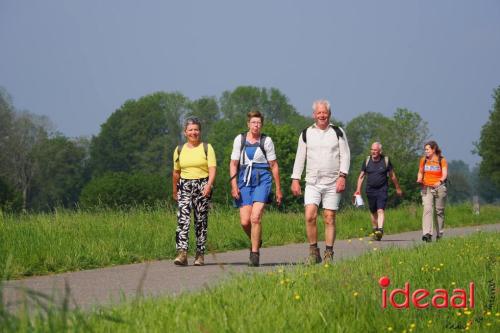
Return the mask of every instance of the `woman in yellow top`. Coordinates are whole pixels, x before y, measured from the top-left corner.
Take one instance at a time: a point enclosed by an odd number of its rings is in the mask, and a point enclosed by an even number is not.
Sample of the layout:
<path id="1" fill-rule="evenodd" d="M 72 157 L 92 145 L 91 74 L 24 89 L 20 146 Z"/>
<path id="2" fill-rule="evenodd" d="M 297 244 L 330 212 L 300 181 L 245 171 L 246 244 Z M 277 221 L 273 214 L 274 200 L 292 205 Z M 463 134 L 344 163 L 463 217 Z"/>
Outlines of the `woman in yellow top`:
<path id="1" fill-rule="evenodd" d="M 176 265 L 184 266 L 188 264 L 187 257 L 191 207 L 194 211 L 194 219 L 196 238 L 196 253 L 194 266 L 204 266 L 204 256 L 207 237 L 208 218 L 209 204 L 216 173 L 216 160 L 214 151 L 211 145 L 201 142 L 201 125 L 199 120 L 195 117 L 186 119 L 184 126 L 184 134 L 187 140 L 185 144 L 177 146 L 173 155 L 173 198 L 178 202 L 176 238 L 176 247 L 178 254 L 174 261 Z"/>
<path id="2" fill-rule="evenodd" d="M 442 155 L 441 151 L 438 145 L 435 141 L 429 141 L 424 145 L 425 155 L 420 161 L 419 169 L 417 178 L 417 182 L 422 184 L 421 194 L 423 203 L 423 216 L 422 221 L 423 235 L 422 240 L 428 243 L 432 241 L 434 218 L 434 209 L 435 207 L 437 218 L 437 226 L 436 224 L 437 234 L 436 239 L 438 240 L 443 237 L 444 225 L 444 215 L 447 193 L 446 182 L 448 174 L 448 167 L 446 159 Z"/>

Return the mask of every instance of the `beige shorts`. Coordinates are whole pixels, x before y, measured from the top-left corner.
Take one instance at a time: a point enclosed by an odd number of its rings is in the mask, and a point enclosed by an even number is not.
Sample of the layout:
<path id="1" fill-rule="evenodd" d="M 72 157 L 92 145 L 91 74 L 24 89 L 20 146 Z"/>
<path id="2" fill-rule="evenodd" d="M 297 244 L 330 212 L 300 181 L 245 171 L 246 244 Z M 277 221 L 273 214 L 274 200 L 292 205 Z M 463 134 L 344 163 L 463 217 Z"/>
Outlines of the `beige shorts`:
<path id="1" fill-rule="evenodd" d="M 319 207 L 321 202 L 324 209 L 334 210 L 338 210 L 341 197 L 341 193 L 336 193 L 336 182 L 324 185 L 322 184 L 310 184 L 306 183 L 304 195 L 304 205 L 314 204 Z"/>

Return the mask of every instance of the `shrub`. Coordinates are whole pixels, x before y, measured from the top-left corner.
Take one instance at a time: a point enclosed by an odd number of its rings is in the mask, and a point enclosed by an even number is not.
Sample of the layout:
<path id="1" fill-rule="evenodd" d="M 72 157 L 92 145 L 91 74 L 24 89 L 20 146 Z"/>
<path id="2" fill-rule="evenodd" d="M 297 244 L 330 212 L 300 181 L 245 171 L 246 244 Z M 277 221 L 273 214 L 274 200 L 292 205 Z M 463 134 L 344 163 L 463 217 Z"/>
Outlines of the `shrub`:
<path id="1" fill-rule="evenodd" d="M 171 185 L 171 180 L 164 175 L 140 173 L 129 174 L 120 172 L 118 173 L 108 173 L 102 176 L 92 179 L 83 189 L 80 197 L 80 205 L 85 208 L 107 207 L 114 208 L 122 208 L 133 207 L 139 205 L 153 206 L 160 201 L 165 201 L 167 198 L 167 192 Z"/>

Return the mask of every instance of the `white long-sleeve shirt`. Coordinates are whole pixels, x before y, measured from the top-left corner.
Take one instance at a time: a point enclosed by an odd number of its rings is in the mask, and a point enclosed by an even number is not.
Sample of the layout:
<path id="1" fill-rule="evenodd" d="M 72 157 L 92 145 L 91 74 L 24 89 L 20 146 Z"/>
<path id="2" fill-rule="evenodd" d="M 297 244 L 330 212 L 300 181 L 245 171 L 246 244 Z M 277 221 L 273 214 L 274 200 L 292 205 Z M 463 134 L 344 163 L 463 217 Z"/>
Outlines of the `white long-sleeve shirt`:
<path id="1" fill-rule="evenodd" d="M 298 146 L 291 178 L 301 180 L 305 162 L 306 164 L 306 182 L 313 184 L 330 184 L 336 181 L 340 172 L 348 174 L 350 163 L 350 150 L 345 132 L 341 129 L 343 136 L 338 138 L 334 129 L 330 125 L 324 130 L 319 128 L 314 124 L 307 129 L 307 143 L 303 142 L 302 135 L 299 135 Z"/>

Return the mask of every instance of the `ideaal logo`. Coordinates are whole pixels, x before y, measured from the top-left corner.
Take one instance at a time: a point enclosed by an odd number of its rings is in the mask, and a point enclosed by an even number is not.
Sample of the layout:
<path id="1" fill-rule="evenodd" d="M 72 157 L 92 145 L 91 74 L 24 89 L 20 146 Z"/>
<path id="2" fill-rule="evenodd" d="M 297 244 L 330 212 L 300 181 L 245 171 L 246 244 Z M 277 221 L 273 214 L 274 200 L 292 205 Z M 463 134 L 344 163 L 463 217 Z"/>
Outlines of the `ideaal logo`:
<path id="1" fill-rule="evenodd" d="M 392 306 L 399 309 L 404 308 L 410 308 L 410 302 L 418 309 L 423 309 L 432 305 L 435 308 L 446 308 L 450 306 L 454 308 L 474 308 L 474 282 L 470 282 L 468 292 L 464 289 L 455 288 L 452 292 L 451 297 L 448 291 L 444 289 L 435 289 L 433 293 L 432 293 L 426 289 L 419 288 L 412 292 L 410 289 L 410 283 L 406 281 L 404 288 L 396 288 L 389 292 L 389 301 Z M 387 288 L 390 284 L 390 279 L 387 277 L 381 277 L 379 280 L 379 284 L 382 288 L 382 308 L 386 309 L 387 305 L 388 292 Z M 405 300 L 401 303 L 396 303 L 396 295 L 402 295 Z M 468 300 L 469 305 L 466 304 Z M 429 297 L 431 297 L 429 302 Z"/>

